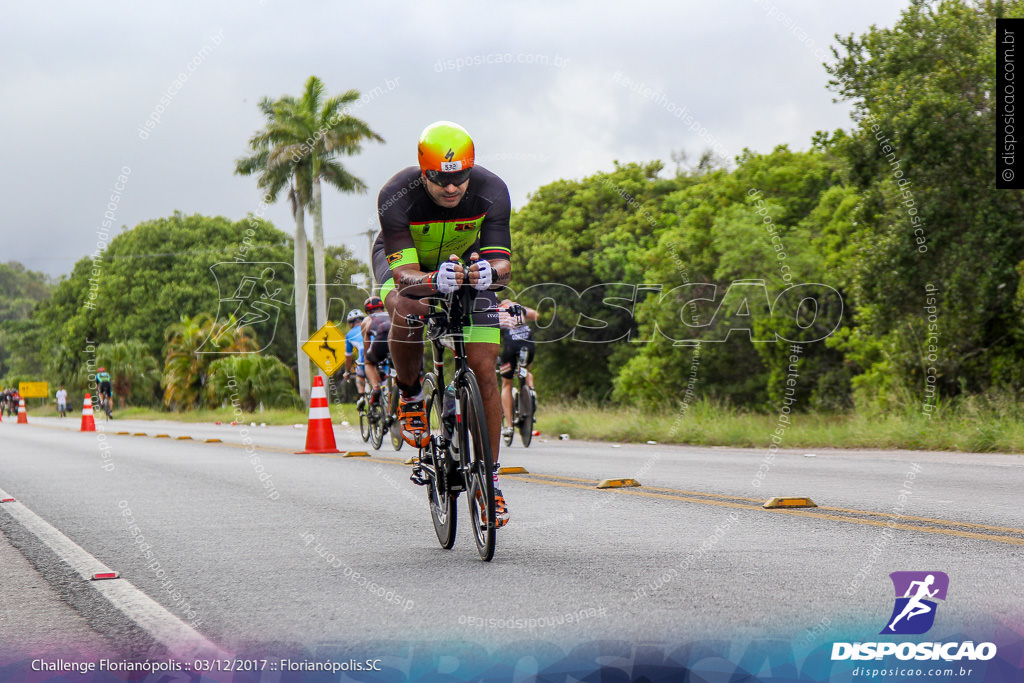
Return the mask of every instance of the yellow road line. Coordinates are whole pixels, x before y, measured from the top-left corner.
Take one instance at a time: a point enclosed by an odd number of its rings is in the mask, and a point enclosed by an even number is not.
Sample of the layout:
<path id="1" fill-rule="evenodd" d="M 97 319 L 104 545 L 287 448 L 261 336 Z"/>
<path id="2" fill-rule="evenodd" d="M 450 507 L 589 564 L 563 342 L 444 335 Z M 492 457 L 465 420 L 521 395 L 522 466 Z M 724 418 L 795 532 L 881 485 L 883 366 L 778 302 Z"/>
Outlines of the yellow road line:
<path id="1" fill-rule="evenodd" d="M 820 510 L 843 512 L 854 514 L 867 515 L 933 523 L 940 524 L 950 524 L 950 520 L 944 520 L 932 518 L 901 515 L 893 513 L 871 512 L 842 508 L 823 506 L 819 506 Z M 1024 534 L 1024 529 L 988 525 L 963 522 L 954 522 L 958 526 L 976 528 Z"/>
<path id="2" fill-rule="evenodd" d="M 1008 536 L 1001 536 L 937 527 L 931 527 L 865 519 L 860 519 L 800 510 L 775 509 L 770 512 L 775 513 L 814 517 L 850 523 L 917 531 L 970 538 L 1017 545 L 1024 545 L 1024 538 L 1015 538 Z M 976 526 L 968 523 L 962 523 L 949 520 L 942 520 L 942 523 L 952 526 Z M 1024 530 L 1013 530 L 1017 533 L 1024 534 Z"/>
<path id="3" fill-rule="evenodd" d="M 1024 529 L 986 525 L 931 518 L 902 516 L 891 513 L 879 513 L 867 511 L 828 507 L 819 509 L 875 517 L 896 518 L 909 521 L 918 521 L 940 526 L 930 526 L 834 515 L 826 512 L 790 509 L 776 509 L 768 512 L 818 518 L 849 523 L 955 536 L 1016 545 L 1024 545 L 1024 538 L 974 532 L 949 527 L 996 530 L 1024 536 Z M 680 491 L 674 494 L 674 489 L 659 488 L 660 494 L 654 490 L 614 489 L 619 494 L 752 510 L 761 510 L 761 500 L 733 496 L 733 500 L 753 500 L 758 504 L 750 504 L 703 498 L 696 498 L 679 493 L 695 493 Z M 593 481 L 588 484 L 578 484 L 573 482 L 587 480 L 549 475 L 542 475 L 546 479 L 537 479 L 535 474 L 527 475 L 512 475 L 515 479 L 545 485 L 590 490 L 596 490 Z M 726 498 L 720 494 L 697 494 Z M 561 478 L 568 481 L 556 481 Z"/>

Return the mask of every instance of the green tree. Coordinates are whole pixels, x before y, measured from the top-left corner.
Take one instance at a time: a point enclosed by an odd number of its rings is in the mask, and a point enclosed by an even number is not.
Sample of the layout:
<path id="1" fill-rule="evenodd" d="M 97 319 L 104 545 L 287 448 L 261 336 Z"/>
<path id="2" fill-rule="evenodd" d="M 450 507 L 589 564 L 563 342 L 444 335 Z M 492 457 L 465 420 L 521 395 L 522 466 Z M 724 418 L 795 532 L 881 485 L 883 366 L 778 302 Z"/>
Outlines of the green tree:
<path id="1" fill-rule="evenodd" d="M 43 333 L 32 314 L 37 305 L 51 296 L 55 284 L 47 275 L 26 269 L 21 263 L 12 261 L 0 265 L 0 379 L 11 376 L 11 380 L 0 381 L 0 385 L 8 387 L 16 376 L 28 379 L 41 377 L 44 370 L 45 350 L 49 345 L 43 344 Z"/>
<path id="2" fill-rule="evenodd" d="M 208 378 L 210 364 L 227 354 L 254 353 L 258 347 L 252 328 L 237 325 L 233 318 L 226 324 L 216 320 L 209 314 L 203 313 L 191 318 L 183 315 L 179 322 L 168 326 L 165 333 L 166 344 L 163 379 L 165 404 L 171 408 L 180 407 L 188 410 L 198 405 Z"/>
<path id="3" fill-rule="evenodd" d="M 176 215 L 144 222 L 117 235 L 97 258 L 82 258 L 69 276 L 57 285 L 51 297 L 39 305 L 31 320 L 33 338 L 21 352 L 35 351 L 49 376 L 73 383 L 89 360 L 93 362 L 96 345 L 127 339 L 142 340 L 152 357 L 164 359 L 165 329 L 185 315 L 190 317 L 219 310 L 218 318 L 223 324 L 231 313 L 254 329 L 264 354 L 275 356 L 293 368 L 297 365 L 294 319 L 289 310 L 294 279 L 290 263 L 294 252 L 291 238 L 266 222 L 252 216 L 236 222 L 220 217 Z M 352 273 L 366 270 L 344 246 L 327 248 L 327 260 L 337 282 L 347 283 Z M 264 287 L 281 289 L 276 302 L 260 303 L 265 319 L 254 321 L 231 299 L 247 286 L 249 299 L 263 301 Z M 272 284 L 262 281 L 266 263 L 277 263 Z M 340 299 L 350 295 L 344 290 L 331 293 Z M 332 309 L 339 317 L 345 314 Z"/>
<path id="4" fill-rule="evenodd" d="M 38 302 L 49 297 L 54 286 L 53 280 L 43 273 L 26 269 L 20 262 L 10 261 L 6 264 L 0 263 L 0 323 L 10 320 L 27 320 Z"/>
<path id="5" fill-rule="evenodd" d="M 261 404 L 268 407 L 294 407 L 297 403 L 292 372 L 276 358 L 253 354 L 221 357 L 209 365 L 209 380 L 206 386 L 207 402 L 212 407 L 222 403 L 227 403 L 251 414 Z"/>
<path id="6" fill-rule="evenodd" d="M 914 0 L 892 28 L 873 27 L 863 35 L 840 38 L 835 61 L 829 68 L 832 89 L 854 105 L 855 130 L 830 142 L 848 166 L 848 180 L 863 199 L 844 238 L 857 257 L 838 262 L 839 272 L 856 301 L 855 327 L 841 338 L 843 348 L 860 373 L 856 381 L 862 403 L 877 403 L 905 392 L 920 397 L 928 367 L 936 371 L 941 392 L 947 395 L 1005 387 L 1019 392 L 1024 386 L 1024 342 L 1014 297 L 1020 283 L 1019 265 L 1024 258 L 1024 194 L 995 189 L 995 21 L 999 16 L 1024 17 L 1022 2 Z M 937 351 L 929 357 L 926 285 L 937 289 Z"/>
<path id="7" fill-rule="evenodd" d="M 789 346 L 776 338 L 799 339 L 795 313 L 780 296 L 789 287 L 811 283 L 835 286 L 824 269 L 826 234 L 835 212 L 843 205 L 831 191 L 838 181 L 838 160 L 819 151 L 793 152 L 783 145 L 767 155 L 744 151 L 734 170 L 712 169 L 677 176 L 677 187 L 649 209 L 659 225 L 656 242 L 645 250 L 634 252 L 629 259 L 646 267 L 639 280 L 661 289 L 637 303 L 636 316 L 641 323 L 637 338 L 646 341 L 623 365 L 615 378 L 617 400 L 663 407 L 678 386 L 691 390 L 687 402 L 701 395 L 745 406 L 777 408 L 787 381 Z M 841 355 L 816 342 L 806 347 L 799 367 L 800 405 L 805 408 L 823 376 L 839 372 L 831 381 L 842 386 Z M 701 341 L 700 351 L 679 343 L 686 340 Z"/>
<path id="8" fill-rule="evenodd" d="M 161 375 L 157 361 L 149 352 L 145 344 L 138 339 L 100 344 L 96 349 L 96 366 L 104 366 L 112 376 L 112 388 L 114 395 L 118 398 L 119 406 L 123 409 L 129 401 L 136 404 L 141 403 L 150 404 L 154 402 L 154 389 L 159 386 Z"/>
<path id="9" fill-rule="evenodd" d="M 511 222 L 514 256 L 512 294 L 524 304 L 538 308 L 541 318 L 536 328 L 538 347 L 535 369 L 540 390 L 547 395 L 602 400 L 610 398 L 611 382 L 621 363 L 636 347 L 624 341 L 631 332 L 633 284 L 638 282 L 644 266 L 634 256 L 655 243 L 659 224 L 653 212 L 656 198 L 676 187 L 675 181 L 659 179 L 660 161 L 644 165 L 618 165 L 612 173 L 599 173 L 579 181 L 560 180 L 537 190 L 526 205 L 513 214 Z M 616 301 L 623 309 L 605 305 L 604 299 L 628 298 L 628 302 Z"/>

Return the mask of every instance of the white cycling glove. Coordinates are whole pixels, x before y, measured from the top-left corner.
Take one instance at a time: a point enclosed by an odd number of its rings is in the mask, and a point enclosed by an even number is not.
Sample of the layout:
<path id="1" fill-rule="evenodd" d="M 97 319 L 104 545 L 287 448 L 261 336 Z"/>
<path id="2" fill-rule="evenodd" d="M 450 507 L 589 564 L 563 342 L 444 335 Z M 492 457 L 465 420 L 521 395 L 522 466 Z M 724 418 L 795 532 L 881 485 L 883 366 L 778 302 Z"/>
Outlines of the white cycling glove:
<path id="1" fill-rule="evenodd" d="M 447 261 L 442 263 L 436 272 L 435 288 L 442 294 L 447 294 L 455 291 L 458 287 L 455 268 L 457 262 L 451 261 Z"/>
<path id="2" fill-rule="evenodd" d="M 476 262 L 477 267 L 478 279 L 474 286 L 475 289 L 480 290 L 486 290 L 492 285 L 492 270 L 491 266 L 487 260 L 481 260 Z"/>

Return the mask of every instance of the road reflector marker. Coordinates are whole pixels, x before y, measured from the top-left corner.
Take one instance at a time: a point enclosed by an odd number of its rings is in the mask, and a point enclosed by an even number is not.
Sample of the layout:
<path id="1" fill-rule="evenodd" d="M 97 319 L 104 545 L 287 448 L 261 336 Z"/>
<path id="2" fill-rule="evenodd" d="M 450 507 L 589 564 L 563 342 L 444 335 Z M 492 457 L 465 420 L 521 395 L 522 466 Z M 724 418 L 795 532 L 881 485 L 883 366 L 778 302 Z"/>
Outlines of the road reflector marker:
<path id="1" fill-rule="evenodd" d="M 114 579 L 119 578 L 119 573 L 115 571 L 108 571 L 106 572 L 97 572 L 92 574 L 91 580 L 99 580 Z"/>
<path id="2" fill-rule="evenodd" d="M 205 438 L 205 443 L 221 443 L 222 441 L 221 439 L 217 438 L 207 438 L 206 440 Z"/>
<path id="3" fill-rule="evenodd" d="M 766 509 L 792 508 L 809 507 L 818 507 L 810 498 L 804 497 L 773 497 L 766 502 L 762 507 Z"/>
<path id="4" fill-rule="evenodd" d="M 0 503 L 4 503 L 15 502 L 15 498 L 11 497 L 2 497 L 4 498 L 0 498 Z"/>
<path id="5" fill-rule="evenodd" d="M 190 436 L 177 436 L 179 437 L 174 437 L 178 440 L 192 440 L 192 437 Z"/>
<path id="6" fill-rule="evenodd" d="M 134 436 L 147 436 L 147 434 L 143 432 L 140 432 L 132 434 Z"/>
<path id="7" fill-rule="evenodd" d="M 632 487 L 640 487 L 641 485 L 637 480 L 629 478 L 624 479 L 606 479 L 597 484 L 597 488 L 602 489 L 609 488 Z"/>
<path id="8" fill-rule="evenodd" d="M 169 438 L 171 437 L 167 434 L 158 434 L 153 437 L 155 438 Z"/>
<path id="9" fill-rule="evenodd" d="M 369 453 L 365 451 L 348 451 L 343 454 L 342 457 L 370 457 Z"/>
<path id="10" fill-rule="evenodd" d="M 512 467 L 500 467 L 498 473 L 501 474 L 527 474 L 529 473 L 527 469 L 523 467 L 514 466 Z"/>

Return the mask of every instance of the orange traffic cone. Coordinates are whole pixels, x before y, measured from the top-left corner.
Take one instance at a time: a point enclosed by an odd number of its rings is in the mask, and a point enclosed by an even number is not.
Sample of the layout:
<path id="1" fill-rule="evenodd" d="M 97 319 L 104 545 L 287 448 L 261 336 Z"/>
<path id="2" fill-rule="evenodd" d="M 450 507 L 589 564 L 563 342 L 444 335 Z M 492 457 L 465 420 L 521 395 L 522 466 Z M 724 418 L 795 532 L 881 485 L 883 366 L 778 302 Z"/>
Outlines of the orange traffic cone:
<path id="1" fill-rule="evenodd" d="M 17 420 L 17 424 L 28 424 L 27 417 L 26 407 L 24 398 L 21 398 L 19 404 L 19 408 Z"/>
<path id="2" fill-rule="evenodd" d="M 307 454 L 328 453 L 340 453 L 336 445 L 325 388 L 321 376 L 317 375 L 314 379 L 311 395 L 311 399 L 306 444 L 305 450 L 297 453 Z"/>
<path id="3" fill-rule="evenodd" d="M 94 418 L 92 401 L 89 393 L 86 393 L 84 399 L 84 403 L 82 413 L 81 425 L 80 432 L 95 432 L 96 430 L 95 422 Z"/>

